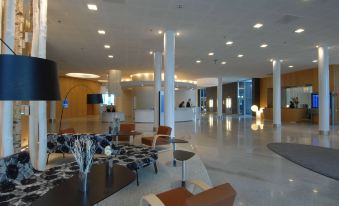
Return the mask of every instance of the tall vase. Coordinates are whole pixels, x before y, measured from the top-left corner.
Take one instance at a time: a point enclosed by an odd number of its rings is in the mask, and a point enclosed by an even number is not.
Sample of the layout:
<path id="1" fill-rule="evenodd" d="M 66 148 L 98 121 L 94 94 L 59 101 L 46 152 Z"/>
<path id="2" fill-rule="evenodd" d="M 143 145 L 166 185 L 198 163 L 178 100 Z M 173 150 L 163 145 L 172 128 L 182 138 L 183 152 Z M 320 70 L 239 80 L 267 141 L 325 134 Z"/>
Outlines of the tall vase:
<path id="1" fill-rule="evenodd" d="M 84 193 L 86 193 L 88 190 L 88 173 L 85 173 L 79 172 L 80 182 L 80 191 Z"/>

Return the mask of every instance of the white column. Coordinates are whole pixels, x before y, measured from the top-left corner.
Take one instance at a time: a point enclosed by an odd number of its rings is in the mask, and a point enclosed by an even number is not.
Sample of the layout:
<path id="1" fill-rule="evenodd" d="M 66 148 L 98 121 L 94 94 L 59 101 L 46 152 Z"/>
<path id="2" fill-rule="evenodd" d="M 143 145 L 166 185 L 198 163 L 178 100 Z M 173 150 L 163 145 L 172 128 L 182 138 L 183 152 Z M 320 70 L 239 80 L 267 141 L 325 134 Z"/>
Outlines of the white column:
<path id="1" fill-rule="evenodd" d="M 159 93 L 161 89 L 161 80 L 162 62 L 162 53 L 160 52 L 155 52 L 154 55 L 154 129 L 158 128 L 159 124 Z"/>
<path id="2" fill-rule="evenodd" d="M 174 109 L 175 103 L 175 87 L 174 89 L 175 83 L 175 33 L 172 31 L 166 31 L 164 34 L 164 71 L 165 75 L 164 98 L 164 121 L 165 125 L 171 127 L 172 129 L 172 137 L 175 137 L 175 107 Z"/>
<path id="3" fill-rule="evenodd" d="M 281 125 L 281 64 L 279 59 L 275 59 L 274 61 L 273 59 L 273 126 L 276 127 L 280 127 Z"/>
<path id="4" fill-rule="evenodd" d="M 329 124 L 330 112 L 329 110 L 330 106 L 329 99 L 330 101 L 329 90 L 329 56 L 328 47 L 326 46 L 320 46 L 318 49 L 318 69 L 319 101 L 319 133 L 327 135 L 329 132 Z"/>
<path id="5" fill-rule="evenodd" d="M 222 101 L 222 77 L 218 77 L 217 95 L 217 115 L 218 117 L 222 117 L 222 106 L 223 108 Z"/>
<path id="6" fill-rule="evenodd" d="M 1 122 L 0 129 L 1 133 L 0 135 L 2 156 L 8 156 L 14 153 L 13 140 L 13 101 L 2 101 L 0 104 L 1 109 L 0 110 L 0 114 Z M 14 49 L 14 45 L 15 37 L 14 39 L 15 31 L 15 15 L 16 1 L 6 1 L 4 9 L 4 34 L 3 39 L 8 45 L 12 49 Z M 6 46 L 2 46 L 2 53 L 7 54 L 14 54 Z"/>

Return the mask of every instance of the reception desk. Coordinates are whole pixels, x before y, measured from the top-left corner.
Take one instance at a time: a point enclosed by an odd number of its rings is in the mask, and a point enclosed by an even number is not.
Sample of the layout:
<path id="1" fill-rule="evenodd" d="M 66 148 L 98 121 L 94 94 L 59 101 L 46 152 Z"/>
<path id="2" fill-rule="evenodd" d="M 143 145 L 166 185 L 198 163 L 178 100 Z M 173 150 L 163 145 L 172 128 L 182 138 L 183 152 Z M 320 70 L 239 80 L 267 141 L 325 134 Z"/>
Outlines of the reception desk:
<path id="1" fill-rule="evenodd" d="M 101 115 L 102 122 L 113 122 L 114 117 L 115 118 L 119 118 L 121 122 L 122 121 L 125 121 L 125 114 L 122 112 L 102 112 L 102 117 Z"/>
<path id="2" fill-rule="evenodd" d="M 176 108 L 175 111 L 175 122 L 181 122 L 192 121 L 200 118 L 200 107 L 193 107 L 189 108 Z M 152 109 L 138 109 L 134 110 L 134 121 L 137 123 L 153 123 L 154 121 L 154 110 Z M 161 118 L 163 118 L 163 113 L 161 113 Z"/>
<path id="3" fill-rule="evenodd" d="M 299 122 L 306 119 L 307 117 L 307 109 L 305 108 L 282 108 L 281 111 L 281 121 L 284 122 Z M 273 108 L 265 108 L 263 112 L 264 119 L 267 120 L 272 120 L 273 118 Z"/>

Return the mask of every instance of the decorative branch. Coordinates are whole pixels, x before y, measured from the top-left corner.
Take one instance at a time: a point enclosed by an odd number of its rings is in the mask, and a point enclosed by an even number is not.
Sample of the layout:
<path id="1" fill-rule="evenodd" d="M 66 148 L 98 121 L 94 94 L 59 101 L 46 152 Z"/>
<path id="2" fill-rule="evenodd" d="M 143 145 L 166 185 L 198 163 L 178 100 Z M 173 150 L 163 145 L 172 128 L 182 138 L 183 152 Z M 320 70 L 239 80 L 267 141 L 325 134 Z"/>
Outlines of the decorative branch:
<path id="1" fill-rule="evenodd" d="M 77 138 L 74 140 L 74 144 L 71 148 L 71 151 L 75 158 L 75 159 L 79 166 L 79 171 L 82 173 L 89 173 L 93 160 L 93 159 L 95 152 L 96 147 L 94 142 L 92 140 L 85 138 Z"/>

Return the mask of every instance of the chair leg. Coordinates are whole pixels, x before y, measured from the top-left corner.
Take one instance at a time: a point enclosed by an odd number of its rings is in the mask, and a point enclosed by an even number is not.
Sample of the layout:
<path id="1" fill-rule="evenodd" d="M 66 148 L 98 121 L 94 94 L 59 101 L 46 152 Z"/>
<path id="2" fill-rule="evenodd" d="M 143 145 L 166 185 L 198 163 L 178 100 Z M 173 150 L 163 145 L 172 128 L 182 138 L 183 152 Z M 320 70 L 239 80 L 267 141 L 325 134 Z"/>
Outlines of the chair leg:
<path id="1" fill-rule="evenodd" d="M 50 153 L 48 153 L 46 162 L 46 166 L 48 164 Z"/>
<path id="2" fill-rule="evenodd" d="M 157 175 L 158 171 L 157 165 L 155 160 L 154 165 L 155 172 Z"/>
<path id="3" fill-rule="evenodd" d="M 138 169 L 136 169 L 135 172 L 136 172 L 137 186 L 139 186 L 139 180 L 138 173 Z"/>

